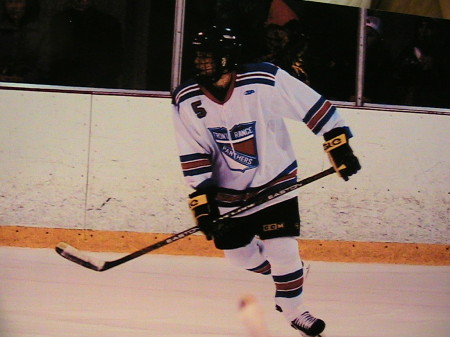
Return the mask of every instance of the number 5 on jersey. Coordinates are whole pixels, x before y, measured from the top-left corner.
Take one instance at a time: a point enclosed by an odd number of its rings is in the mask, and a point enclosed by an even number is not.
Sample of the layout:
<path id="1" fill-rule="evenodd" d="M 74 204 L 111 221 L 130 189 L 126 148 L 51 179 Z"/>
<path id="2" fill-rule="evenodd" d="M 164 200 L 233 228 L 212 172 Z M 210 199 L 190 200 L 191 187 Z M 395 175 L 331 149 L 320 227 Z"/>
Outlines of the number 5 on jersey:
<path id="1" fill-rule="evenodd" d="M 202 106 L 201 108 L 201 101 L 196 101 L 191 104 L 191 106 L 193 110 L 199 119 L 200 119 L 206 116 L 207 112 L 206 111 Z"/>

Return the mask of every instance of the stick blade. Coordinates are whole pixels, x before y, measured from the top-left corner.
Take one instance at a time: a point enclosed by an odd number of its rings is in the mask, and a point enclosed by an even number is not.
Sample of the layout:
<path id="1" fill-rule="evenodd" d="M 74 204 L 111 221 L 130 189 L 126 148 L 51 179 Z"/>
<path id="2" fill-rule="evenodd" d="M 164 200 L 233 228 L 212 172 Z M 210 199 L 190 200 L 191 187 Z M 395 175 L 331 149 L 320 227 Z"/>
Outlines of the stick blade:
<path id="1" fill-rule="evenodd" d="M 106 262 L 92 257 L 85 254 L 80 251 L 74 247 L 64 242 L 59 242 L 55 248 L 56 252 L 63 257 L 73 262 L 92 270 L 97 271 L 103 271 L 105 267 Z"/>

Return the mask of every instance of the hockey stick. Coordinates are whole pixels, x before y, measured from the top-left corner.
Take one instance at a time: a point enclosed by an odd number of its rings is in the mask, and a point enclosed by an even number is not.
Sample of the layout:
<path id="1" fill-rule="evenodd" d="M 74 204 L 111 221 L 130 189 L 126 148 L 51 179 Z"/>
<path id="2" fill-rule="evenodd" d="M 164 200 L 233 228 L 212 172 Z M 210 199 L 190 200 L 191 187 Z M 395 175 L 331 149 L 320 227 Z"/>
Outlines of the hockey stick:
<path id="1" fill-rule="evenodd" d="M 86 255 L 74 247 L 66 243 L 62 242 L 58 243 L 55 249 L 58 254 L 71 261 L 85 267 L 99 272 L 107 270 L 148 253 L 152 251 L 186 237 L 199 231 L 199 227 L 195 226 L 171 236 L 161 241 L 118 259 L 110 261 L 105 261 Z M 251 209 L 268 201 L 272 200 L 312 182 L 336 172 L 334 168 L 330 167 L 328 169 L 301 180 L 289 186 L 271 194 L 263 194 L 252 200 L 247 204 L 224 214 L 214 221 L 219 222 L 237 215 Z"/>

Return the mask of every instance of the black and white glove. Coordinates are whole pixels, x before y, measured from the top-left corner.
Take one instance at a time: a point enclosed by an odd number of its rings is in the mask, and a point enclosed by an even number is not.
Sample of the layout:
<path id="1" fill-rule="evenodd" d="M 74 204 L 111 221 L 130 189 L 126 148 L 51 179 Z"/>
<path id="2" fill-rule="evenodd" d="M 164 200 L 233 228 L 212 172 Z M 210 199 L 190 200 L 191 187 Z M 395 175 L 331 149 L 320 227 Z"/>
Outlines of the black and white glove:
<path id="1" fill-rule="evenodd" d="M 332 165 L 338 174 L 346 181 L 348 181 L 350 176 L 354 174 L 361 169 L 361 166 L 358 159 L 354 154 L 349 144 L 349 140 L 352 136 L 350 129 L 347 127 L 337 127 L 324 134 L 325 141 L 323 145 L 324 149 L 328 156 Z"/>
<path id="2" fill-rule="evenodd" d="M 189 206 L 192 212 L 195 219 L 196 223 L 199 228 L 205 235 L 208 241 L 213 238 L 213 233 L 216 228 L 214 220 L 219 217 L 220 213 L 217 205 L 214 198 L 215 192 L 210 191 L 198 190 L 189 195 Z"/>

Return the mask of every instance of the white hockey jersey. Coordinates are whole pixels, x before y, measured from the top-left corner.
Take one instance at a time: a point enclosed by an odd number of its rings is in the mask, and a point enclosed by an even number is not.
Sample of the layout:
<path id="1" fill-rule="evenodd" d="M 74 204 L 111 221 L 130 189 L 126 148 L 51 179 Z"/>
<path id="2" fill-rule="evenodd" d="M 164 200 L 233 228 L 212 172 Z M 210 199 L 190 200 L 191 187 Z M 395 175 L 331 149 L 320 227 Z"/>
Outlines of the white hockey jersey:
<path id="1" fill-rule="evenodd" d="M 289 118 L 304 122 L 315 135 L 322 135 L 335 127 L 344 126 L 344 122 L 335 107 L 327 100 L 312 89 L 283 70 L 269 63 L 241 65 L 233 76 L 232 82 L 224 102 L 217 101 L 208 91 L 192 80 L 181 85 L 173 92 L 174 123 L 182 170 L 187 184 L 194 189 L 209 184 L 217 185 L 218 191 L 216 199 L 222 213 L 242 205 L 249 198 L 263 191 L 277 190 L 293 183 L 297 180 L 297 163 L 285 123 L 283 118 Z M 241 214 L 246 215 L 273 204 L 289 199 L 296 195 L 296 190 L 290 193 Z"/>

